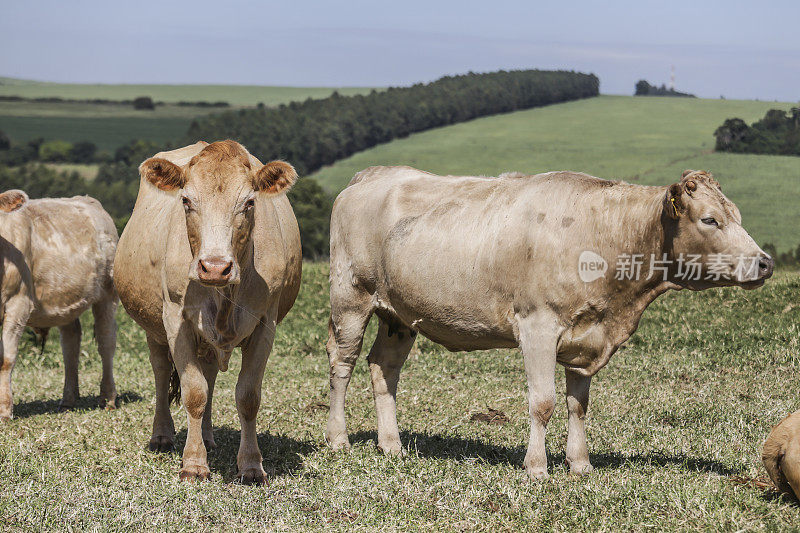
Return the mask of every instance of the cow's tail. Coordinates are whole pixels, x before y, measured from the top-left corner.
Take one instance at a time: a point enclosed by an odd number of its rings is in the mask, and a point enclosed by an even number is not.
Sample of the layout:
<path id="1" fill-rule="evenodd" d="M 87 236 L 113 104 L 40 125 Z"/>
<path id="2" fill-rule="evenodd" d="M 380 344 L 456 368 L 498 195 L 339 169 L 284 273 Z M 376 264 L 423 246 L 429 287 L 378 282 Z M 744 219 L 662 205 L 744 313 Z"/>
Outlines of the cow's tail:
<path id="1" fill-rule="evenodd" d="M 181 388 L 179 375 L 173 361 L 170 359 L 172 366 L 172 370 L 170 378 L 168 399 L 170 403 L 174 403 L 175 405 L 179 405 L 181 400 Z"/>
<path id="2" fill-rule="evenodd" d="M 44 353 L 45 347 L 49 332 L 49 328 L 34 328 L 35 333 L 39 336 L 40 350 L 40 355 Z"/>

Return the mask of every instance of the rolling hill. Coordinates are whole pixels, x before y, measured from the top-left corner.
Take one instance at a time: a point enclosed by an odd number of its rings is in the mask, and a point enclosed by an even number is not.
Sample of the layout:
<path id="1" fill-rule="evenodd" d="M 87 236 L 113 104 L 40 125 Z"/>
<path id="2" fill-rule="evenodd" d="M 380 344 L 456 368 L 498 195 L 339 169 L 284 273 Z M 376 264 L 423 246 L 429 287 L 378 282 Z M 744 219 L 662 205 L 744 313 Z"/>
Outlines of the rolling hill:
<path id="1" fill-rule="evenodd" d="M 800 158 L 790 157 L 713 153 L 714 131 L 727 117 L 739 117 L 751 122 L 772 108 L 790 109 L 791 103 L 649 97 L 602 96 L 590 99 L 484 118 L 417 134 L 376 147 L 340 161 L 313 174 L 330 192 L 336 193 L 346 185 L 355 172 L 369 166 L 406 164 L 435 173 L 493 175 L 516 170 L 532 174 L 555 170 L 583 171 L 606 179 L 620 179 L 634 183 L 666 185 L 677 180 L 685 168 L 710 170 L 720 181 L 724 191 L 740 208 L 745 226 L 760 243 L 772 242 L 782 251 L 795 248 L 800 242 L 795 228 L 800 227 L 800 208 L 796 200 L 800 194 Z"/>

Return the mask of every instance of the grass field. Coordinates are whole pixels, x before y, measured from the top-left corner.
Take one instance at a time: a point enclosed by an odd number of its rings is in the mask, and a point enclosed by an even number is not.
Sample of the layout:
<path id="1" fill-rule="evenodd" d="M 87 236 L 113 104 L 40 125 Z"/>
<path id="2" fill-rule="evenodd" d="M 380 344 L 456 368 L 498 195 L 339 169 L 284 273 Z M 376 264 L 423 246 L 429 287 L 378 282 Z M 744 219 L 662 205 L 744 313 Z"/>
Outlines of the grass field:
<path id="1" fill-rule="evenodd" d="M 676 181 L 685 168 L 710 170 L 720 181 L 724 191 L 741 209 L 745 225 L 760 243 L 771 242 L 781 251 L 795 248 L 800 242 L 800 205 L 796 200 L 800 195 L 800 158 L 792 157 L 713 153 L 714 141 L 713 132 L 726 118 L 739 117 L 749 122 L 761 117 L 771 108 L 787 109 L 796 104 L 767 102 L 647 97 L 601 96 L 601 97 L 490 117 L 421 133 L 362 152 L 313 174 L 331 193 L 340 191 L 357 171 L 369 166 L 405 164 L 436 173 L 493 175 L 514 170 L 532 173 L 560 170 L 582 171 L 608 179 L 621 179 L 635 183 L 666 185 Z"/>
<path id="2" fill-rule="evenodd" d="M 132 117 L 110 118 L 82 117 L 30 117 L 0 116 L 0 130 L 6 132 L 13 141 L 21 143 L 39 137 L 49 140 L 63 140 L 71 142 L 90 141 L 100 149 L 112 153 L 120 146 L 134 139 L 145 139 L 160 143 L 167 143 L 183 137 L 187 133 L 192 118 L 174 118 Z"/>
<path id="3" fill-rule="evenodd" d="M 800 323 L 800 273 L 780 273 L 754 293 L 733 289 L 665 294 L 649 308 L 638 332 L 594 379 L 587 430 L 594 473 L 586 478 L 571 478 L 564 466 L 566 410 L 561 399 L 548 431 L 551 479 L 531 484 L 521 468 L 529 431 L 521 355 L 511 349 L 453 354 L 419 337 L 401 377 L 398 395 L 398 417 L 407 458 L 385 458 L 375 448 L 375 418 L 365 358 L 360 359 L 349 393 L 347 408 L 352 451 L 338 454 L 327 450 L 323 437 L 327 408 L 327 266 L 315 263 L 304 267 L 304 284 L 295 307 L 280 327 L 264 381 L 262 406 L 258 418 L 259 442 L 271 480 L 264 488 L 233 484 L 239 427 L 232 393 L 240 358 L 235 352 L 230 371 L 219 376 L 214 404 L 216 450 L 209 454 L 212 481 L 193 485 L 178 482 L 180 453 L 158 455 L 145 451 L 152 420 L 154 392 L 144 335 L 121 311 L 115 380 L 121 397 L 119 410 L 108 412 L 91 408 L 99 388 L 100 365 L 86 316 L 80 384 L 85 396 L 77 411 L 56 413 L 63 377 L 57 334 L 51 336 L 43 356 L 26 338 L 14 377 L 16 417 L 0 431 L 0 516 L 4 530 L 286 530 L 477 530 L 488 531 L 547 530 L 787 530 L 800 524 L 800 507 L 756 486 L 752 479 L 764 478 L 759 449 L 771 426 L 798 407 Z M 498 426 L 469 421 L 472 413 L 501 409 L 510 420 Z M 178 447 L 185 442 L 185 413 L 174 407 Z M 563 390 L 563 372 L 558 371 L 558 390 Z"/>
<path id="4" fill-rule="evenodd" d="M 83 141 L 93 142 L 102 150 L 113 152 L 116 148 L 132 139 L 146 139 L 162 144 L 182 138 L 195 117 L 223 110 L 222 109 L 173 105 L 179 101 L 226 101 L 235 107 L 251 107 L 261 103 L 271 106 L 309 98 L 324 98 L 337 89 L 341 94 L 348 95 L 369 92 L 369 88 L 315 88 L 205 85 L 93 85 L 38 82 L 0 77 L 0 95 L 31 98 L 46 97 L 59 97 L 67 99 L 91 99 L 130 100 L 139 96 L 150 96 L 155 101 L 168 103 L 156 107 L 155 111 L 137 111 L 130 105 L 81 103 L 77 102 L 0 102 L 0 128 L 16 142 L 23 142 L 40 137 L 46 140 L 60 139 L 72 142 Z"/>
<path id="5" fill-rule="evenodd" d="M 68 99 L 92 99 L 131 100 L 140 96 L 149 96 L 155 101 L 171 102 L 188 101 L 204 101 L 208 102 L 225 101 L 234 106 L 254 106 L 260 103 L 270 106 L 308 98 L 324 98 L 336 90 L 345 95 L 368 93 L 372 88 L 346 87 L 342 88 L 322 87 L 292 87 L 270 86 L 222 85 L 89 84 L 75 84 L 43 82 L 0 77 L 0 96 L 20 96 L 28 98 L 57 97 Z"/>

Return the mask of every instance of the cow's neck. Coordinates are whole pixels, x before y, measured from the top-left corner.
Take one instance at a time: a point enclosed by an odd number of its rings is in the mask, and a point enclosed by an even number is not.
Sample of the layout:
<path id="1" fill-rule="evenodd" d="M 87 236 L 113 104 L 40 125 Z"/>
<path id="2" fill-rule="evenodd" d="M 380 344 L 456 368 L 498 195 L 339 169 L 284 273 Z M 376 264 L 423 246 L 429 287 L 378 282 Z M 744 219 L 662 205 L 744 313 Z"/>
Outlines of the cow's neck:
<path id="1" fill-rule="evenodd" d="M 240 283 L 235 285 L 228 285 L 222 288 L 212 290 L 210 295 L 214 301 L 216 313 L 213 319 L 215 334 L 215 345 L 225 351 L 230 351 L 241 333 L 238 321 L 240 314 L 236 312 L 237 308 L 243 307 L 241 302 L 242 286 L 246 283 L 246 278 L 252 264 L 252 243 L 248 242 L 237 258 L 240 269 Z"/>
<path id="2" fill-rule="evenodd" d="M 667 187 L 641 187 L 631 186 L 629 190 L 630 201 L 619 203 L 626 212 L 620 212 L 621 220 L 636 221 L 641 222 L 623 224 L 624 229 L 615 245 L 622 253 L 633 254 L 641 254 L 644 262 L 641 269 L 641 275 L 634 279 L 621 281 L 613 284 L 611 297 L 614 311 L 608 317 L 617 324 L 608 331 L 614 332 L 612 340 L 613 349 L 609 356 L 636 331 L 640 319 L 646 308 L 660 295 L 671 289 L 681 288 L 672 281 L 672 269 L 670 269 L 665 280 L 662 272 L 650 272 L 651 257 L 660 260 L 672 261 L 671 252 L 668 248 L 663 202 Z"/>

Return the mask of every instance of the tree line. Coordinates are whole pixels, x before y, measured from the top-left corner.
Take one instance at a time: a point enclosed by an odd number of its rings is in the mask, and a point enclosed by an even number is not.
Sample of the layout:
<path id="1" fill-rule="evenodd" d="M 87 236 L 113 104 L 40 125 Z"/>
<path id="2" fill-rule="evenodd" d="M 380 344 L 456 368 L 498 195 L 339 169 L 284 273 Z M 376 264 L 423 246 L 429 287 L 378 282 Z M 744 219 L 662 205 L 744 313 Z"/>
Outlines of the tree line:
<path id="1" fill-rule="evenodd" d="M 519 70 L 443 77 L 431 83 L 371 92 L 367 95 L 342 96 L 337 93 L 323 99 L 310 99 L 273 108 L 248 109 L 224 112 L 195 120 L 190 127 L 184 143 L 194 142 L 199 139 L 233 139 L 239 141 L 261 160 L 284 159 L 292 163 L 302 176 L 359 151 L 417 132 L 470 120 L 475 118 L 594 96 L 599 93 L 599 79 L 593 75 L 564 71 Z"/>
<path id="2" fill-rule="evenodd" d="M 726 119 L 722 125 L 716 129 L 714 133 L 716 140 L 716 150 L 740 153 L 787 155 L 800 156 L 800 107 L 795 107 L 788 112 L 776 109 L 769 110 L 763 118 L 749 126 L 745 121 L 739 118 Z"/>
<path id="3" fill-rule="evenodd" d="M 660 86 L 652 85 L 645 80 L 639 80 L 635 85 L 635 91 L 634 96 L 663 96 L 686 97 L 696 98 L 696 96 L 692 94 L 680 92 L 670 88 L 667 88 L 664 83 Z"/>

